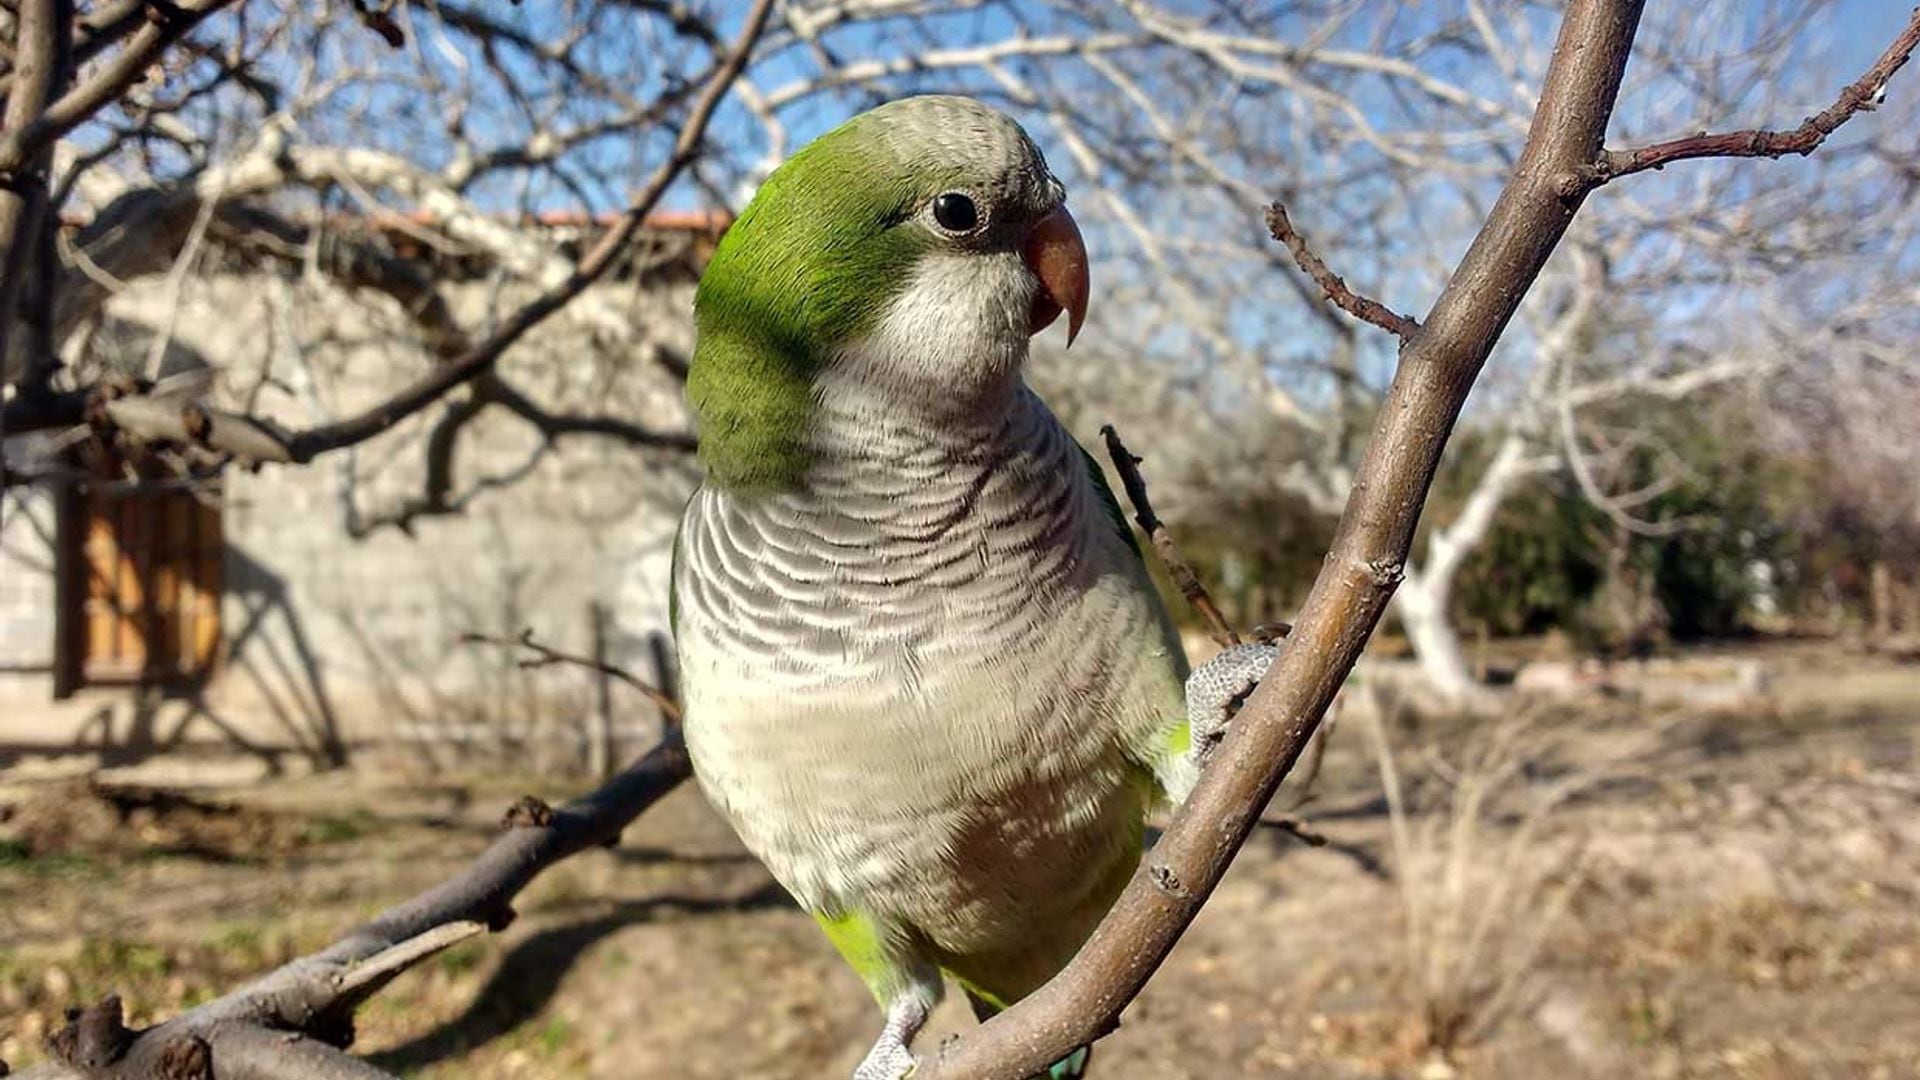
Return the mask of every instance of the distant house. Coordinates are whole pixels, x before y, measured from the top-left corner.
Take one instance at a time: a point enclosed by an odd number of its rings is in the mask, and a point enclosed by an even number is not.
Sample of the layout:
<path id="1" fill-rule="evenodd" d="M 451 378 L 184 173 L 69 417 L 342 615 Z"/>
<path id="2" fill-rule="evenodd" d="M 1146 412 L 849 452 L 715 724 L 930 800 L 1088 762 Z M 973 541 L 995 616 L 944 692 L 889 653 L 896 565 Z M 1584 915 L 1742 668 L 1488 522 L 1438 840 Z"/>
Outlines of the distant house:
<path id="1" fill-rule="evenodd" d="M 126 761 L 161 748 L 217 744 L 250 748 L 275 765 L 290 755 L 334 762 L 363 746 L 410 747 L 431 758 L 476 747 L 529 763 L 575 756 L 598 689 L 580 672 L 520 669 L 511 651 L 461 642 L 463 633 L 512 634 L 529 627 L 553 645 L 647 666 L 650 636 L 664 629 L 666 576 L 674 520 L 696 474 L 689 454 L 582 435 L 549 440 L 521 417 L 494 406 L 462 429 L 444 479 L 458 514 L 412 516 L 425 488 L 438 406 L 374 441 L 300 467 L 229 468 L 216 486 L 184 483 L 148 462 L 111 459 L 65 432 L 17 436 L 3 448 L 15 468 L 56 455 L 61 467 L 8 491 L 0 523 L 0 755 L 83 748 Z M 223 252 L 221 263 L 179 289 L 162 277 L 134 282 L 112 297 L 82 362 L 145 373 L 300 427 L 371 404 L 436 362 L 414 315 L 392 298 Z M 706 214 L 657 215 L 627 264 L 508 353 L 499 371 L 541 409 L 565 415 L 612 415 L 670 433 L 690 430 L 674 372 L 691 348 L 691 293 L 723 223 Z M 429 269 L 459 326 L 483 330 L 531 293 L 524 285 L 501 285 L 486 259 L 436 246 L 417 222 L 378 222 L 389 251 Z M 543 218 L 548 242 L 582 243 L 595 222 Z"/>

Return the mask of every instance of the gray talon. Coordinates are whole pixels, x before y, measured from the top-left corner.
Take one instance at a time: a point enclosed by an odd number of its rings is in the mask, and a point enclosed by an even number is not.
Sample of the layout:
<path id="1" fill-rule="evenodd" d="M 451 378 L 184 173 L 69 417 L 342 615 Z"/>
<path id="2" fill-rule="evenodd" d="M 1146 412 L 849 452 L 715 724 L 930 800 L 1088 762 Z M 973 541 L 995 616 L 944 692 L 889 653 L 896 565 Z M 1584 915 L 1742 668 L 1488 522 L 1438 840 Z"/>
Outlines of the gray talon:
<path id="1" fill-rule="evenodd" d="M 1262 644 L 1242 644 L 1227 648 L 1192 672 L 1186 683 L 1186 706 L 1192 740 L 1192 753 L 1197 763 L 1203 765 L 1226 732 L 1234 715 L 1246 698 L 1256 687 L 1280 651 L 1278 646 Z"/>
<path id="2" fill-rule="evenodd" d="M 888 1010 L 886 1022 L 879 1037 L 853 1074 L 853 1080 L 904 1080 L 913 1073 L 917 1064 L 907 1045 L 924 1024 L 932 1006 L 923 997 L 908 993 L 894 1000 Z"/>

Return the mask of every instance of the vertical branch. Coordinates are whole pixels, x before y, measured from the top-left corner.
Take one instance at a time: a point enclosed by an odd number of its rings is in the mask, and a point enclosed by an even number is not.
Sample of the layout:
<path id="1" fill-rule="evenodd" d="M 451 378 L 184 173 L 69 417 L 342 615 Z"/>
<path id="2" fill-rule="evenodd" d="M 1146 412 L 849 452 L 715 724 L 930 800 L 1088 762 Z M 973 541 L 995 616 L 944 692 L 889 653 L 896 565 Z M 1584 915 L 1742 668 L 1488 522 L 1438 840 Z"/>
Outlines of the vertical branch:
<path id="1" fill-rule="evenodd" d="M 588 736 L 587 756 L 589 773 L 596 779 L 604 780 L 610 771 L 613 749 L 613 711 L 607 640 L 607 610 L 597 601 L 589 605 L 595 679 L 595 706 L 593 727 Z"/>
<path id="2" fill-rule="evenodd" d="M 1055 1059 L 1110 1030 L 1198 913 L 1281 782 L 1297 761 L 1376 627 L 1401 577 L 1428 490 L 1460 409 L 1490 352 L 1570 223 L 1586 191 L 1581 172 L 1598 158 L 1645 0 L 1570 0 L 1521 159 L 1486 221 L 1421 328 L 1409 340 L 1321 572 L 1303 608 L 1289 645 L 1243 709 L 1200 782 L 1105 920 L 1064 971 L 1026 1000 L 944 1047 L 915 1074 L 921 1080 L 1018 1080 L 1041 1072 Z"/>
<path id="3" fill-rule="evenodd" d="M 41 255 L 49 246 L 48 173 L 49 147 L 43 146 L 0 172 L 0 384 L 26 373 L 14 370 L 8 359 L 19 350 L 11 338 L 21 299 L 28 294 L 27 278 L 35 274 Z M 0 114 L 0 131 L 20 132 L 41 121 L 66 77 L 73 12 L 71 0 L 22 0 L 15 16 L 14 73 L 4 112 Z M 41 345 L 39 341 L 28 341 L 27 350 Z M 37 358 L 29 362 L 37 367 L 45 362 Z M 46 318 L 35 321 L 44 327 Z"/>

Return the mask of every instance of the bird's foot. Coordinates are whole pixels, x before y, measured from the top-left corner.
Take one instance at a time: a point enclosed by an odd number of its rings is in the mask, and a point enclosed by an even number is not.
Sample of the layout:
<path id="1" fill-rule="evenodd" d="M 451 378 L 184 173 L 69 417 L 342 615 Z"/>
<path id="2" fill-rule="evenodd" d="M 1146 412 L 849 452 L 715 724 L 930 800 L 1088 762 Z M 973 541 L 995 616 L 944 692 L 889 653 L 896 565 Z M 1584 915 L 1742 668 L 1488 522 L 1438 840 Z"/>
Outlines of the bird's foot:
<path id="1" fill-rule="evenodd" d="M 1204 767 L 1228 729 L 1235 714 L 1262 679 L 1279 652 L 1279 647 L 1265 644 L 1243 644 L 1229 647 L 1193 671 L 1186 682 L 1185 695 L 1191 742 L 1190 752 L 1196 765 Z"/>
<path id="2" fill-rule="evenodd" d="M 912 1074 L 917 1064 L 907 1045 L 925 1023 L 931 1007 L 919 997 L 904 997 L 895 1000 L 888 1010 L 886 1022 L 880 1035 L 853 1074 L 853 1080 L 903 1080 Z"/>
<path id="3" fill-rule="evenodd" d="M 853 1074 L 853 1080 L 904 1080 L 912 1075 L 917 1063 L 905 1045 L 898 1041 L 889 1040 L 883 1037 L 870 1050 Z"/>

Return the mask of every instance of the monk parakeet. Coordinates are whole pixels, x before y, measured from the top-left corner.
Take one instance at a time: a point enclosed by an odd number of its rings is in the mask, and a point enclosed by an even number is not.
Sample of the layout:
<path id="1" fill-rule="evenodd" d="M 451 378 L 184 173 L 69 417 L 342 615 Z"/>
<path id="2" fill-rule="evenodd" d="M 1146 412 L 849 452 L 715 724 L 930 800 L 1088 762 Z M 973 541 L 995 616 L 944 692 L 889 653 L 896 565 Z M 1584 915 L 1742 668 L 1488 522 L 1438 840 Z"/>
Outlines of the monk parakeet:
<path id="1" fill-rule="evenodd" d="M 1013 119 L 967 98 L 934 95 L 896 101 L 855 117 L 807 146 L 770 175 L 719 244 L 696 293 L 697 342 L 687 383 L 707 476 L 685 509 L 674 555 L 673 619 L 685 695 L 685 734 L 699 784 L 753 852 L 816 919 L 886 1012 L 882 1033 L 855 1074 L 858 1080 L 897 1080 L 913 1070 L 909 1044 L 952 977 L 986 1016 L 1036 989 L 1068 962 L 1138 867 L 1145 817 L 1157 801 L 1183 799 L 1235 701 L 1263 674 L 1274 650 L 1254 645 L 1225 653 L 1189 678 L 1182 647 L 1102 472 L 1022 380 L 1030 336 L 1066 312 L 1069 343 L 1083 321 L 1089 292 L 1086 248 L 1039 149 Z M 1057 1077 L 1082 1075 L 1085 1049 L 1054 1067 Z"/>

